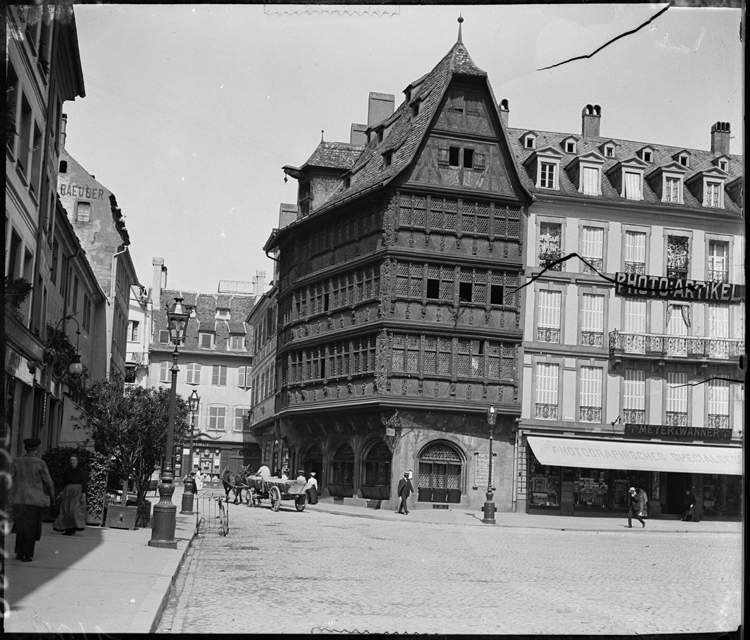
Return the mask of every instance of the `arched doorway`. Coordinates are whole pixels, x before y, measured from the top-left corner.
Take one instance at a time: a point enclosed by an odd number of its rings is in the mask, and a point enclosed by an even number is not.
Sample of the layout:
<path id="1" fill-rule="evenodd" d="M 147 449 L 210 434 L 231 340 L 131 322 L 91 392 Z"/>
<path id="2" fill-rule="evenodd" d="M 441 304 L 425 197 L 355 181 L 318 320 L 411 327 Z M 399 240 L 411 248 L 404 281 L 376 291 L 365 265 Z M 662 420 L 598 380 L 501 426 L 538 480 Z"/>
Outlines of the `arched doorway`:
<path id="1" fill-rule="evenodd" d="M 330 472 L 327 485 L 330 495 L 336 497 L 353 497 L 354 452 L 351 446 L 347 443 L 339 446 L 332 458 L 330 464 Z"/>
<path id="2" fill-rule="evenodd" d="M 319 447 L 316 445 L 312 445 L 305 453 L 302 459 L 302 468 L 304 470 L 306 477 L 309 477 L 311 472 L 315 472 L 318 483 L 319 489 L 323 480 L 322 476 L 323 464 L 323 457 Z"/>
<path id="3" fill-rule="evenodd" d="M 460 454 L 453 446 L 443 442 L 429 444 L 420 454 L 419 459 L 418 502 L 441 502 L 460 503 L 462 491 L 463 465 L 463 460 Z"/>
<path id="4" fill-rule="evenodd" d="M 391 459 L 392 455 L 386 444 L 382 441 L 378 441 L 369 449 L 363 462 L 363 473 L 361 490 L 363 498 L 378 500 L 387 500 L 390 496 L 391 472 Z"/>

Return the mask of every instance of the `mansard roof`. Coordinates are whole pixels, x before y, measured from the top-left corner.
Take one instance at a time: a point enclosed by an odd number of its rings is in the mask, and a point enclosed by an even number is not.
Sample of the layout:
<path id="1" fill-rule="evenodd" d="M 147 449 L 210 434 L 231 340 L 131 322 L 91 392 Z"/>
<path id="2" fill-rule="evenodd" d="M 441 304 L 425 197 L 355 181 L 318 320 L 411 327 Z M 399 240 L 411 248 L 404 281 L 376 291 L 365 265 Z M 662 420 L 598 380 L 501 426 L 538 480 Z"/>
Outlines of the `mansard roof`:
<path id="1" fill-rule="evenodd" d="M 650 143 L 590 136 L 578 138 L 576 154 L 566 154 L 560 165 L 567 167 L 576 159 L 594 152 L 603 160 L 601 187 L 601 196 L 582 195 L 566 170 L 562 170 L 559 176 L 559 190 L 551 193 L 585 199 L 589 202 L 593 199 L 623 203 L 629 206 L 648 203 L 681 208 L 691 208 L 705 210 L 700 199 L 688 189 L 683 190 L 684 204 L 663 203 L 647 179 L 643 183 L 643 200 L 638 202 L 629 201 L 622 197 L 613 183 L 610 170 L 624 158 L 633 159 L 647 144 L 653 151 L 653 158 L 646 176 L 656 175 L 657 169 L 675 170 L 675 159 L 680 153 L 688 152 L 691 159 L 689 167 L 679 166 L 684 172 L 686 184 L 698 175 L 716 168 L 713 161 L 721 155 L 712 152 Z M 507 134 L 513 153 L 521 167 L 536 150 L 523 147 L 521 136 L 528 130 L 509 128 Z M 537 147 L 559 146 L 561 142 L 573 134 L 567 133 L 536 131 L 537 137 Z M 726 184 L 742 176 L 742 156 L 730 155 Z M 529 170 L 521 170 L 520 175 L 524 186 L 533 193 L 550 195 L 549 189 L 537 189 Z M 604 157 L 598 153 L 604 143 L 617 144 L 618 157 Z M 739 204 L 730 197 L 724 200 L 724 211 L 737 214 L 741 213 Z"/>

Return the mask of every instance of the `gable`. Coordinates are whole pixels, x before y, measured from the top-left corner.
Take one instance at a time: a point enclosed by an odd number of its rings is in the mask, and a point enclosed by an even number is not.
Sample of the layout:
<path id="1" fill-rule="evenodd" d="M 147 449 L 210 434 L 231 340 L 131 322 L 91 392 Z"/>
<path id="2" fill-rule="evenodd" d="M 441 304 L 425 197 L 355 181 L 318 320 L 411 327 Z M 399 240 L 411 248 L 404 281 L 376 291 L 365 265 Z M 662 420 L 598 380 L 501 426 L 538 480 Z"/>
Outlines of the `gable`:
<path id="1" fill-rule="evenodd" d="M 406 182 L 435 185 L 449 188 L 470 189 L 517 198 L 521 197 L 514 178 L 515 167 L 507 150 L 507 146 L 490 92 L 483 86 L 469 86 L 452 82 L 446 91 L 434 117 L 432 126 L 425 137 L 413 164 L 403 177 Z"/>

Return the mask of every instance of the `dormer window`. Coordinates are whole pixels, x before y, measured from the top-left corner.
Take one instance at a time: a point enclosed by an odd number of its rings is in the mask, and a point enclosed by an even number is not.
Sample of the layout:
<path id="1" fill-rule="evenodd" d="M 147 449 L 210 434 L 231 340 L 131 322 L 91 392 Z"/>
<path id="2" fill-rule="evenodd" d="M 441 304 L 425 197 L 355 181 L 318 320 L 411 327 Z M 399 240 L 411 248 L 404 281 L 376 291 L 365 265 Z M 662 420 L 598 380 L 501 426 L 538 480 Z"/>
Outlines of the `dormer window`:
<path id="1" fill-rule="evenodd" d="M 523 144 L 526 149 L 534 149 L 536 146 L 536 136 L 532 134 L 527 134 L 523 139 Z"/>
<path id="2" fill-rule="evenodd" d="M 726 173 L 717 168 L 710 168 L 696 174 L 687 181 L 692 190 L 704 207 L 724 209 L 724 190 L 726 179 Z"/>
<path id="3" fill-rule="evenodd" d="M 231 315 L 229 308 L 221 308 L 217 307 L 215 314 L 215 319 L 229 320 Z"/>
<path id="4" fill-rule="evenodd" d="M 647 164 L 641 159 L 637 157 L 631 157 L 615 164 L 608 172 L 613 185 L 617 188 L 621 196 L 627 199 L 637 201 L 643 200 L 643 180 L 644 174 Z"/>
<path id="5" fill-rule="evenodd" d="M 644 162 L 651 163 L 653 162 L 653 148 L 649 147 L 644 147 L 640 152 L 640 157 Z"/>
<path id="6" fill-rule="evenodd" d="M 664 194 L 662 200 L 663 202 L 678 203 L 682 203 L 682 180 L 681 176 L 671 176 L 665 173 L 664 178 Z"/>
<path id="7" fill-rule="evenodd" d="M 666 165 L 660 166 L 649 173 L 648 180 L 651 188 L 660 200 L 665 203 L 684 204 L 684 176 L 686 172 L 685 168 L 676 161 L 673 161 Z"/>
<path id="8" fill-rule="evenodd" d="M 729 162 L 724 159 L 719 159 L 718 164 L 719 168 L 723 171 L 728 171 L 728 163 Z"/>
<path id="9" fill-rule="evenodd" d="M 388 151 L 383 154 L 384 163 L 384 167 L 388 167 L 391 166 L 393 157 L 393 151 Z"/>
<path id="10" fill-rule="evenodd" d="M 723 155 L 716 158 L 712 161 L 715 166 L 719 169 L 724 172 L 729 172 L 729 158 Z"/>
<path id="11" fill-rule="evenodd" d="M 343 185 L 344 189 L 348 189 L 351 185 L 351 176 L 346 175 L 343 179 Z"/>
<path id="12" fill-rule="evenodd" d="M 411 108 L 412 118 L 416 118 L 419 114 L 421 101 L 417 99 L 411 106 Z"/>
<path id="13" fill-rule="evenodd" d="M 685 151 L 678 153 L 676 157 L 679 164 L 685 167 L 690 167 L 689 158 L 689 153 Z"/>
<path id="14" fill-rule="evenodd" d="M 547 146 L 532 153 L 525 163 L 531 168 L 531 176 L 535 182 L 537 188 L 559 190 L 559 182 L 560 162 L 564 155 L 557 147 Z"/>
<path id="15" fill-rule="evenodd" d="M 614 154 L 615 150 L 614 145 L 609 144 L 604 146 L 604 155 L 607 157 L 614 157 L 615 153 Z"/>
<path id="16" fill-rule="evenodd" d="M 624 171 L 623 180 L 623 196 L 628 199 L 633 200 L 643 200 L 642 173 L 631 171 Z"/>
<path id="17" fill-rule="evenodd" d="M 715 208 L 723 208 L 723 183 L 706 179 L 704 187 L 704 195 L 703 206 Z"/>
<path id="18" fill-rule="evenodd" d="M 602 194 L 601 185 L 601 174 L 605 159 L 602 155 L 595 151 L 590 151 L 581 156 L 578 156 L 569 163 L 566 168 L 574 184 L 577 183 L 579 192 L 585 195 L 597 196 Z"/>
<path id="19" fill-rule="evenodd" d="M 382 142 L 384 138 L 384 130 L 381 126 L 381 128 L 377 129 L 377 138 L 378 144 Z"/>
<path id="20" fill-rule="evenodd" d="M 566 138 L 562 141 L 562 147 L 566 154 L 575 154 L 577 150 L 577 139 L 571 136 Z"/>

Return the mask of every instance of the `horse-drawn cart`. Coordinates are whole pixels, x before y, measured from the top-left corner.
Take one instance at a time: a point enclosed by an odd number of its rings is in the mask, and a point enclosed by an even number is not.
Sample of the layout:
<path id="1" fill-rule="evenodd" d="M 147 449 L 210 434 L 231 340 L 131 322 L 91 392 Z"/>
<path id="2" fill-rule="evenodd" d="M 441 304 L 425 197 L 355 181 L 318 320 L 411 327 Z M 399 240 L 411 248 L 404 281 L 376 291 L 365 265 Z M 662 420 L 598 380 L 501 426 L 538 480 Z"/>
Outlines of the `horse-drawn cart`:
<path id="1" fill-rule="evenodd" d="M 254 506 L 260 506 L 262 498 L 270 500 L 272 509 L 278 512 L 282 500 L 293 500 L 297 511 L 303 511 L 307 503 L 307 496 L 305 490 L 305 485 L 294 480 L 283 479 L 256 474 L 251 474 L 246 477 L 245 481 L 249 487 L 248 491 L 249 495 L 248 502 Z"/>

